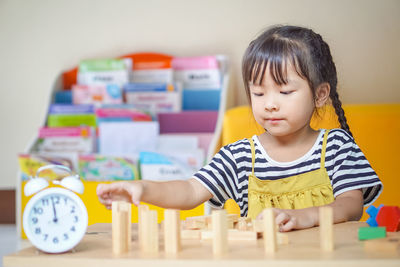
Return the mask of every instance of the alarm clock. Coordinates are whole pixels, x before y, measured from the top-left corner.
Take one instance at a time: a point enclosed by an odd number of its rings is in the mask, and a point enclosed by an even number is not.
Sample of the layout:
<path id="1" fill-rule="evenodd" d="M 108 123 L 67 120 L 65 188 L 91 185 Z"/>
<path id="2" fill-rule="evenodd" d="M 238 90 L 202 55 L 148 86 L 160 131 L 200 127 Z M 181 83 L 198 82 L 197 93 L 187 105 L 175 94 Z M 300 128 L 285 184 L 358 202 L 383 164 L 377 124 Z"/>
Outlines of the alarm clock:
<path id="1" fill-rule="evenodd" d="M 76 193 L 82 194 L 84 190 L 84 186 L 78 175 L 72 175 L 71 171 L 68 167 L 60 165 L 46 165 L 38 169 L 35 177 L 30 177 L 24 188 L 24 195 L 29 196 L 35 194 L 29 201 L 24 209 L 23 218 L 23 227 L 29 241 L 37 248 L 42 251 L 49 253 L 60 253 L 68 251 L 75 247 L 81 240 L 85 234 L 88 223 L 88 216 L 86 207 L 80 198 Z M 49 182 L 44 178 L 38 176 L 44 169 L 52 169 L 56 172 L 57 170 L 68 172 L 70 176 L 65 177 L 60 180 L 53 180 L 52 183 L 62 187 L 56 187 L 48 188 Z"/>

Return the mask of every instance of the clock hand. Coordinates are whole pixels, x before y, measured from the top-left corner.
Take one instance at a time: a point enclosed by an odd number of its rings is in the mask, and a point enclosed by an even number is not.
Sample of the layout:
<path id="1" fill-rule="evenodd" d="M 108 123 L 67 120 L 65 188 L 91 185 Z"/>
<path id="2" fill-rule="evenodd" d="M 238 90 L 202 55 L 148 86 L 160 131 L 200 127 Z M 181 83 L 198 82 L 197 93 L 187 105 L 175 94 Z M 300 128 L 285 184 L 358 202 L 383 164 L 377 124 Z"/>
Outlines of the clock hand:
<path id="1" fill-rule="evenodd" d="M 58 219 L 57 218 L 55 206 L 54 201 L 52 196 L 51 198 L 52 204 L 54 217 L 53 222 L 57 223 Z"/>

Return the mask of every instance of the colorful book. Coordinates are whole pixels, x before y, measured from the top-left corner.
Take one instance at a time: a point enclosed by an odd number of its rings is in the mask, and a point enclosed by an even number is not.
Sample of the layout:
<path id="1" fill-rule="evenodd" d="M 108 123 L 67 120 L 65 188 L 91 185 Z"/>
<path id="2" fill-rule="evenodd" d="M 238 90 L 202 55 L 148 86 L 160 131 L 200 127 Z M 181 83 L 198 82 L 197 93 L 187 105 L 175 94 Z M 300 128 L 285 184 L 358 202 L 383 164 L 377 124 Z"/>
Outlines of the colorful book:
<path id="1" fill-rule="evenodd" d="M 39 131 L 39 136 L 37 146 L 37 150 L 40 152 L 67 152 L 88 153 L 92 153 L 96 151 L 95 146 L 96 141 L 95 136 L 95 130 L 90 127 L 66 127 L 68 128 L 60 127 L 53 128 L 47 127 L 42 127 Z"/>
<path id="2" fill-rule="evenodd" d="M 138 174 L 137 160 L 133 157 L 120 157 L 97 155 L 79 155 L 79 173 L 82 179 L 89 181 L 104 181 L 127 180 L 132 180 L 139 179 Z"/>
<path id="3" fill-rule="evenodd" d="M 117 85 L 121 87 L 130 81 L 130 76 L 132 65 L 131 59 L 92 59 L 90 60 L 83 60 L 79 65 L 77 83 L 81 85 L 98 85 L 100 84 L 105 85 L 112 84 Z"/>
<path id="4" fill-rule="evenodd" d="M 177 57 L 173 59 L 172 64 L 174 71 L 174 81 L 182 83 L 184 89 L 221 89 L 221 81 L 222 81 L 217 58 L 214 56 L 203 56 L 201 57 Z"/>
<path id="5" fill-rule="evenodd" d="M 107 104 L 120 104 L 123 102 L 122 95 L 122 89 L 118 85 L 112 84 L 100 84 L 96 85 L 74 85 L 72 88 L 72 92 L 73 104 L 92 104 L 96 105 Z"/>
<path id="6" fill-rule="evenodd" d="M 184 112 L 172 113 L 162 113 L 158 114 L 158 119 L 160 126 L 160 134 L 173 133 L 213 133 L 215 129 L 218 116 L 218 111 L 182 111 Z"/>

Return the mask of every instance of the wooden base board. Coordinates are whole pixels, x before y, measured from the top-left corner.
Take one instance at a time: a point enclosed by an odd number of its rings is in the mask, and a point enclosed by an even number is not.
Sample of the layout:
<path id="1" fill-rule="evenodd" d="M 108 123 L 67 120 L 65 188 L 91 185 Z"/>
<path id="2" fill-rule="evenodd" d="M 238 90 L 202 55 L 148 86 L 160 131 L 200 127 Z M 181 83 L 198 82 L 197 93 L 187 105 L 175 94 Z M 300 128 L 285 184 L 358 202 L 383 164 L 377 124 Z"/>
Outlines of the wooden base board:
<path id="1" fill-rule="evenodd" d="M 111 224 L 97 224 L 89 226 L 86 236 L 73 251 L 60 254 L 45 254 L 32 247 L 27 248 L 20 251 L 3 257 L 3 267 L 14 267 L 86 266 L 107 267 L 114 266 L 129 267 L 136 266 L 201 267 L 219 267 L 223 266 L 238 267 L 258 267 L 262 266 L 277 267 L 290 266 L 297 267 L 362 267 L 391 266 L 396 267 L 400 266 L 400 254 L 386 251 L 371 252 L 364 250 L 364 242 L 358 240 L 358 228 L 367 224 L 356 221 L 334 225 L 335 243 L 335 249 L 330 252 L 322 251 L 319 242 L 319 227 L 286 233 L 291 241 L 286 244 L 279 244 L 276 252 L 268 255 L 264 251 L 263 240 L 259 239 L 255 242 L 242 241 L 238 242 L 228 242 L 228 252 L 223 255 L 212 255 L 212 241 L 190 240 L 182 240 L 181 251 L 176 254 L 168 254 L 163 251 L 164 243 L 163 234 L 159 233 L 160 243 L 160 250 L 156 253 L 145 253 L 140 251 L 137 236 L 137 225 L 132 223 L 132 246 L 128 253 L 116 256 L 112 252 Z M 400 232 L 388 233 L 388 238 L 400 238 Z"/>

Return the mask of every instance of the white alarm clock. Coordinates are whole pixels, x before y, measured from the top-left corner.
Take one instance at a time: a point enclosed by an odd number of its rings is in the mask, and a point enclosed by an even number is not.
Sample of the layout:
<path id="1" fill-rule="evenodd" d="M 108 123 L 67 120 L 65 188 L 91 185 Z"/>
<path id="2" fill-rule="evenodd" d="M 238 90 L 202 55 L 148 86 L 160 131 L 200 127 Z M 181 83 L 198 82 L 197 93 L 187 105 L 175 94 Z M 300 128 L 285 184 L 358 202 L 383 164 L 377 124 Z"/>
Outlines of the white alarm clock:
<path id="1" fill-rule="evenodd" d="M 61 253 L 72 249 L 79 243 L 85 234 L 88 223 L 88 216 L 86 207 L 78 195 L 73 192 L 83 194 L 84 187 L 78 175 L 72 175 L 69 168 L 61 165 L 47 165 L 38 169 L 35 177 L 31 177 L 23 189 L 26 196 L 36 194 L 30 199 L 25 208 L 23 216 L 23 225 L 25 233 L 32 244 L 37 248 L 48 253 Z M 66 171 L 71 175 L 63 178 L 61 181 L 53 179 L 52 183 L 63 187 L 58 187 L 46 188 L 49 184 L 46 179 L 39 177 L 39 173 L 46 169 L 57 169 Z"/>

